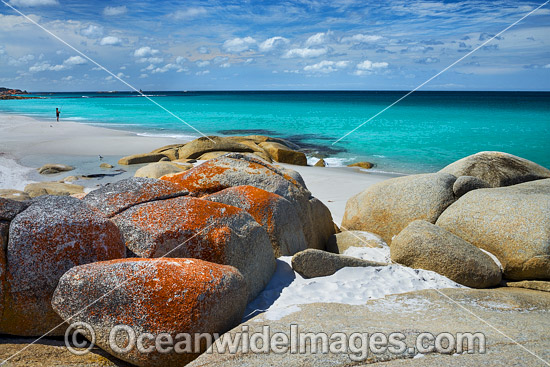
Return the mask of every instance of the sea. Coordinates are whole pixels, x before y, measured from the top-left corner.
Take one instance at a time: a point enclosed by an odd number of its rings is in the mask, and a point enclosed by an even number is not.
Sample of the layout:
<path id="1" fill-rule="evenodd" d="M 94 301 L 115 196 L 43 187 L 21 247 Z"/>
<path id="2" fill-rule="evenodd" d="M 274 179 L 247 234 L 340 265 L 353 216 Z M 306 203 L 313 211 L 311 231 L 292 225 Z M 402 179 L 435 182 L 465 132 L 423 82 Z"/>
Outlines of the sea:
<path id="1" fill-rule="evenodd" d="M 322 157 L 331 166 L 341 166 L 360 161 L 374 162 L 376 171 L 402 173 L 434 172 L 463 157 L 481 151 L 504 151 L 530 160 L 550 168 L 550 92 L 416 92 L 374 118 L 373 117 L 407 93 L 406 91 L 249 91 L 222 92 L 218 91 L 144 92 L 148 99 L 134 92 L 113 92 L 35 93 L 29 95 L 37 99 L 0 101 L 0 112 L 26 115 L 54 121 L 56 108 L 60 109 L 62 119 L 81 123 L 134 132 L 140 135 L 153 136 L 178 137 L 185 141 L 204 135 L 240 135 L 259 134 L 287 139 L 301 146 L 311 163 Z"/>

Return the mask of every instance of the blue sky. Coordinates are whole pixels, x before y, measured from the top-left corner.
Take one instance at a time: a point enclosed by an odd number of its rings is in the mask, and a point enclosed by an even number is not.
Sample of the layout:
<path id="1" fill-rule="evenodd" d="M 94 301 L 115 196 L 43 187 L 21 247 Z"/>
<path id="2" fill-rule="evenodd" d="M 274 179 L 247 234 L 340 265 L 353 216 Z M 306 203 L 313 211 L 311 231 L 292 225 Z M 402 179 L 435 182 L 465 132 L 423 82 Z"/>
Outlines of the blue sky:
<path id="1" fill-rule="evenodd" d="M 126 1 L 6 0 L 12 5 L 137 88 L 150 90 L 411 90 L 543 2 L 508 0 L 499 1 L 353 0 L 213 1 Z M 0 85 L 38 91 L 128 90 L 124 85 L 20 16 L 0 2 Z M 421 90 L 550 90 L 550 4 L 534 14 L 427 85 Z"/>

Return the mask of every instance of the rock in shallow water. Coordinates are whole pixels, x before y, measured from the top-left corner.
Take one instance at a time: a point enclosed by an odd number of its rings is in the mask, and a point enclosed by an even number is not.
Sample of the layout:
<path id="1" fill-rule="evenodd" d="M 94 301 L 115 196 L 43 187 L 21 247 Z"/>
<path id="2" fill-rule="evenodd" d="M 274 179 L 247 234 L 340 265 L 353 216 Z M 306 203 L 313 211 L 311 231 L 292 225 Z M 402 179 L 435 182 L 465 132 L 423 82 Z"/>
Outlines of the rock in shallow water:
<path id="1" fill-rule="evenodd" d="M 13 219 L 10 226 L 8 245 L 6 249 L 6 265 L 4 310 L 0 323 L 0 332 L 16 335 L 39 336 L 62 322 L 50 306 L 51 297 L 59 279 L 66 271 L 75 266 L 102 260 L 116 259 L 125 257 L 125 249 L 119 229 L 109 220 L 77 198 L 48 196 L 33 202 L 31 206 Z M 52 335 L 64 334 L 64 327 L 60 327 Z"/>
<path id="2" fill-rule="evenodd" d="M 434 271 L 462 285 L 475 288 L 485 288 L 498 285 L 501 280 L 501 272 L 499 266 L 485 253 L 473 245 L 445 230 L 428 222 L 419 220 L 411 223 L 393 239 L 390 249 L 391 253 L 391 259 L 396 262 L 412 268 L 417 268 Z"/>
<path id="3" fill-rule="evenodd" d="M 245 281 L 237 269 L 194 259 L 165 259 L 131 259 L 107 261 L 75 267 L 68 271 L 60 280 L 52 300 L 52 304 L 57 313 L 66 320 L 75 315 L 68 323 L 85 322 L 92 326 L 96 337 L 96 344 L 116 357 L 139 366 L 182 366 L 196 358 L 206 347 L 197 347 L 194 341 L 195 333 L 221 334 L 240 323 L 246 305 L 247 297 Z M 144 347 L 153 351 L 148 353 L 141 352 L 134 346 L 128 353 L 117 350 L 108 340 L 113 327 L 121 324 L 130 327 L 138 338 L 148 333 L 153 336 L 144 339 Z M 165 353 L 153 344 L 160 333 L 167 333 L 173 341 L 171 348 L 184 339 L 179 333 L 188 333 L 191 337 L 190 352 L 172 349 Z M 116 347 L 125 348 L 128 344 L 127 334 L 122 332 L 115 337 Z"/>

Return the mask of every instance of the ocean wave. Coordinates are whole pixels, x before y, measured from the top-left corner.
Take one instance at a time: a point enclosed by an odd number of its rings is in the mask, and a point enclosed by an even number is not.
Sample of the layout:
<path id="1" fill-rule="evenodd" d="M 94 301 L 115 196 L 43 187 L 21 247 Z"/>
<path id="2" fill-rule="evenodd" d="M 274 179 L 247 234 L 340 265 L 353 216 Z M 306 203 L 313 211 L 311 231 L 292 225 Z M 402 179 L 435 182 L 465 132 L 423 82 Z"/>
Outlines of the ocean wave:
<path id="1" fill-rule="evenodd" d="M 5 157 L 0 157 L 0 189 L 10 189 L 23 190 L 26 185 L 35 182 L 28 179 L 30 174 L 34 172 L 34 169 L 19 165 L 16 161 Z"/>
<path id="2" fill-rule="evenodd" d="M 161 134 L 142 132 L 144 133 L 137 133 L 135 134 L 139 136 L 150 137 L 169 138 L 182 139 L 189 140 L 193 140 L 199 137 L 199 136 L 194 135 L 178 134 Z"/>

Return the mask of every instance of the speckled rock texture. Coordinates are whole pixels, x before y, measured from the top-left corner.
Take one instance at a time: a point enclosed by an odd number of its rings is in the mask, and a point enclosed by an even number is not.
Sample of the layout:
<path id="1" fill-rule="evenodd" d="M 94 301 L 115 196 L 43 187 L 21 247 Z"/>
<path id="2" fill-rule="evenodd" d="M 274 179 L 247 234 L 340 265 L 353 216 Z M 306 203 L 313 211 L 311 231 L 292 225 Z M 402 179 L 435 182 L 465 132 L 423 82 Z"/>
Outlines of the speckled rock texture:
<path id="1" fill-rule="evenodd" d="M 0 332 L 15 335 L 38 336 L 50 330 L 62 321 L 53 310 L 50 303 L 51 297 L 59 279 L 66 271 L 75 266 L 102 260 L 116 259 L 125 257 L 125 249 L 121 234 L 115 224 L 80 200 L 72 197 L 61 197 L 47 196 L 33 202 L 31 206 L 16 217 L 10 224 L 9 237 L 6 253 L 6 262 L 4 310 L 0 323 Z M 64 333 L 64 328 L 60 327 L 52 335 L 58 335 Z"/>
<path id="2" fill-rule="evenodd" d="M 547 169 L 531 161 L 507 153 L 491 151 L 485 151 L 461 159 L 443 168 L 440 172 L 452 174 L 457 177 L 462 176 L 474 176 L 486 182 L 492 187 L 499 187 L 513 185 L 534 180 L 550 178 L 550 170 Z"/>
<path id="3" fill-rule="evenodd" d="M 217 192 L 230 187 L 246 185 L 253 186 L 273 193 L 282 196 L 294 205 L 299 215 L 305 237 L 309 248 L 325 249 L 327 240 L 334 232 L 332 217 L 328 208 L 318 200 L 314 198 L 303 184 L 303 180 L 297 180 L 286 171 L 273 166 L 262 160 L 243 154 L 233 153 L 222 157 L 210 160 L 188 171 L 168 177 L 166 176 L 161 178 L 180 185 L 183 190 L 188 190 L 190 194 L 198 197 Z"/>
<path id="4" fill-rule="evenodd" d="M 181 187 L 166 181 L 149 178 L 134 178 L 136 177 L 122 180 L 102 187 L 89 193 L 84 199 L 86 203 L 102 212 L 106 217 L 111 217 L 135 205 L 152 201 L 182 196 L 187 194 Z"/>
<path id="5" fill-rule="evenodd" d="M 229 137 L 209 136 L 211 137 L 201 137 L 190 142 L 181 147 L 178 152 L 179 159 L 186 158 L 198 158 L 204 154 L 209 152 L 218 151 L 243 152 L 254 152 L 254 149 L 247 145 L 240 143 Z"/>
<path id="6" fill-rule="evenodd" d="M 460 284 L 474 288 L 486 288 L 499 285 L 502 277 L 501 270 L 491 257 L 473 245 L 445 230 L 433 224 L 419 220 L 411 223 L 394 238 L 390 249 L 392 261 L 399 263 L 412 268 L 434 271 Z"/>
<path id="7" fill-rule="evenodd" d="M 443 212 L 436 224 L 478 247 L 490 252 L 496 256 L 502 264 L 505 278 L 515 280 L 540 279 L 550 279 L 550 179 L 544 179 L 520 184 L 508 187 L 475 190 L 467 193 Z"/>
<path id="8" fill-rule="evenodd" d="M 284 145 L 276 142 L 263 142 L 258 145 L 267 152 L 272 159 L 278 162 L 283 163 L 306 166 L 307 164 L 307 157 L 303 152 L 295 151 Z"/>
<path id="9" fill-rule="evenodd" d="M 290 202 L 281 196 L 269 192 L 252 186 L 245 185 L 228 188 L 213 194 L 204 197 L 202 199 L 234 206 L 242 209 L 248 212 L 267 232 L 270 238 L 275 257 L 294 255 L 294 254 L 307 248 L 307 244 L 304 236 L 300 219 L 296 210 Z"/>
<path id="10" fill-rule="evenodd" d="M 522 288 L 540 291 L 550 292 L 550 281 L 524 280 L 526 281 L 509 281 L 503 282 L 506 287 L 509 287 Z"/>
<path id="11" fill-rule="evenodd" d="M 453 186 L 456 180 L 455 176 L 445 173 L 434 173 L 432 174 L 420 174 L 389 179 L 371 186 L 362 192 L 352 197 L 347 201 L 342 226 L 348 230 L 358 230 L 372 232 L 381 236 L 390 245 L 392 237 L 396 235 L 411 222 L 415 220 L 425 220 L 434 224 L 440 214 L 451 204 L 455 201 Z"/>
<path id="12" fill-rule="evenodd" d="M 21 202 L 3 198 L 0 198 L 0 220 L 11 221 L 18 214 L 27 208 L 31 203 L 25 202 Z"/>
<path id="13" fill-rule="evenodd" d="M 351 247 L 361 247 L 380 248 L 386 245 L 381 237 L 373 233 L 362 231 L 344 231 L 330 236 L 327 246 L 327 251 L 338 254 L 342 254 Z"/>
<path id="14" fill-rule="evenodd" d="M 473 176 L 459 176 L 453 186 L 453 192 L 457 198 L 462 196 L 468 192 L 474 190 L 483 188 L 487 188 L 492 187 L 488 183 L 481 179 Z"/>
<path id="15" fill-rule="evenodd" d="M 125 353 L 119 353 L 110 347 L 109 334 L 114 326 L 122 324 L 131 327 L 137 337 L 145 333 L 150 333 L 155 337 L 162 333 L 167 333 L 176 341 L 178 333 L 200 333 L 221 334 L 239 324 L 245 310 L 247 298 L 245 282 L 238 270 L 232 267 L 215 264 L 195 259 L 131 259 L 107 261 L 75 267 L 67 272 L 60 280 L 52 300 L 53 307 L 63 319 L 67 319 L 75 314 L 85 306 L 90 306 L 73 318 L 70 322 L 85 322 L 91 325 L 96 335 L 96 344 L 118 358 L 139 366 L 182 366 L 196 358 L 198 354 L 172 351 L 164 354 L 156 349 L 150 353 L 141 353 L 136 347 Z M 125 333 L 118 333 L 115 338 L 117 347 L 123 348 L 127 346 L 128 339 Z M 150 339 L 144 339 L 144 348 L 150 347 Z"/>
<path id="16" fill-rule="evenodd" d="M 178 258 L 195 258 L 220 264 L 231 265 L 240 270 L 248 284 L 251 300 L 266 286 L 275 270 L 276 263 L 269 237 L 265 230 L 245 211 L 236 207 L 191 197 L 177 198 L 141 204 L 133 207 L 114 217 L 114 221 L 120 229 L 129 250 L 139 257 L 154 258 L 164 256 Z"/>
<path id="17" fill-rule="evenodd" d="M 327 276 L 334 274 L 339 270 L 345 267 L 359 267 L 380 266 L 384 266 L 389 264 L 355 258 L 353 257 L 341 255 L 315 249 L 308 249 L 294 255 L 292 259 L 292 268 L 305 278 L 311 278 Z"/>

